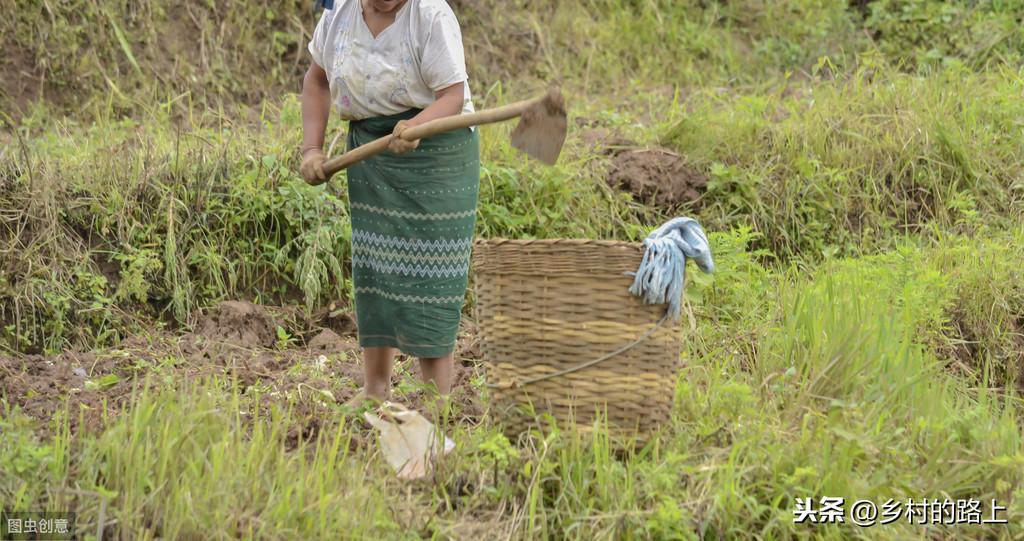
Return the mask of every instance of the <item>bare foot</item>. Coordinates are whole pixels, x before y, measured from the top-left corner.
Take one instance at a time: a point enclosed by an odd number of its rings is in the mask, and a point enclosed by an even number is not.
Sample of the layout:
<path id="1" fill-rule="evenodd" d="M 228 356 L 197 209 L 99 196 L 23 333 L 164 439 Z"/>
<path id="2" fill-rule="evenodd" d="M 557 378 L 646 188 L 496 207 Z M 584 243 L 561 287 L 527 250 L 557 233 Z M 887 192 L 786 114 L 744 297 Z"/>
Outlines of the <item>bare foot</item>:
<path id="1" fill-rule="evenodd" d="M 358 410 L 367 407 L 375 407 L 380 405 L 384 400 L 370 395 L 369 396 L 364 389 L 359 391 L 352 398 L 345 402 L 346 407 Z"/>

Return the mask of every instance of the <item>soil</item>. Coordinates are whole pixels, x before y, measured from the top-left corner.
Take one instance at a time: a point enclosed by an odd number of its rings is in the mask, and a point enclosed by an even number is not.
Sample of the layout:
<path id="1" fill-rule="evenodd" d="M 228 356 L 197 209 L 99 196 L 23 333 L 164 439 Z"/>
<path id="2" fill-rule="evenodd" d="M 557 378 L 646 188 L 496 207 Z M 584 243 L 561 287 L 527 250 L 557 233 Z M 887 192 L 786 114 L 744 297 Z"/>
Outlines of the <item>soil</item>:
<path id="1" fill-rule="evenodd" d="M 683 157 L 667 148 L 657 146 L 649 148 L 640 147 L 613 129 L 586 119 L 577 119 L 578 136 L 585 146 L 592 148 L 597 153 L 608 157 L 610 161 L 606 181 L 611 187 L 630 193 L 637 202 L 667 211 L 673 211 L 684 207 L 694 210 L 699 209 L 702 195 L 706 190 L 708 177 L 703 171 L 691 164 Z"/>
<path id="2" fill-rule="evenodd" d="M 307 347 L 310 351 L 323 352 L 327 353 L 342 350 L 346 348 L 350 345 L 345 339 L 330 329 L 324 329 L 308 342 Z"/>
<path id="3" fill-rule="evenodd" d="M 694 209 L 699 208 L 701 196 L 706 189 L 708 178 L 706 174 L 688 163 L 678 154 L 662 147 L 643 149 L 629 149 L 612 151 L 611 165 L 607 181 L 612 187 L 630 192 L 636 201 L 669 211 L 684 207 Z"/>
<path id="4" fill-rule="evenodd" d="M 10 111 L 14 114 L 19 116 L 40 93 L 43 84 L 31 53 L 15 47 L 10 53 L 5 60 L 0 61 L 0 101 L 1 109 Z"/>
<path id="5" fill-rule="evenodd" d="M 202 18 L 210 18 L 210 13 L 195 14 L 192 9 L 198 7 L 189 2 L 184 2 L 168 7 L 166 19 L 162 24 L 165 30 L 158 38 L 157 46 L 165 52 L 163 61 L 170 64 L 177 58 L 192 54 L 195 49 L 195 44 L 201 37 L 201 29 L 198 21 Z M 173 64 L 160 67 L 173 68 Z"/>
<path id="6" fill-rule="evenodd" d="M 197 326 L 198 334 L 210 339 L 246 346 L 272 347 L 277 339 L 276 326 L 271 316 L 263 307 L 250 303 L 239 301 L 225 301 L 214 307 L 206 314 Z"/>
<path id="7" fill-rule="evenodd" d="M 183 389 L 196 380 L 214 377 L 236 381 L 243 394 L 257 389 L 265 407 L 277 404 L 290 407 L 296 423 L 290 427 L 290 444 L 313 437 L 339 416 L 339 407 L 355 395 L 363 381 L 358 344 L 354 332 L 344 335 L 329 329 L 321 329 L 305 345 L 294 343 L 282 347 L 276 336 L 278 310 L 240 301 L 225 301 L 207 312 L 191 333 L 176 334 L 160 332 L 125 339 L 118 348 L 85 352 L 68 351 L 57 355 L 0 356 L 0 397 L 35 421 L 40 434 L 51 433 L 55 428 L 51 422 L 66 412 L 71 431 L 99 431 L 130 404 L 134 395 L 146 385 L 165 383 Z M 456 405 L 457 421 L 476 423 L 485 411 L 477 391 L 470 383 L 478 369 L 474 359 L 464 355 L 474 350 L 465 330 L 461 335 L 452 398 Z M 413 360 L 401 356 L 397 361 L 393 386 L 397 390 L 403 374 L 418 381 L 418 368 Z M 411 407 L 425 411 L 424 393 L 415 390 L 393 398 Z"/>

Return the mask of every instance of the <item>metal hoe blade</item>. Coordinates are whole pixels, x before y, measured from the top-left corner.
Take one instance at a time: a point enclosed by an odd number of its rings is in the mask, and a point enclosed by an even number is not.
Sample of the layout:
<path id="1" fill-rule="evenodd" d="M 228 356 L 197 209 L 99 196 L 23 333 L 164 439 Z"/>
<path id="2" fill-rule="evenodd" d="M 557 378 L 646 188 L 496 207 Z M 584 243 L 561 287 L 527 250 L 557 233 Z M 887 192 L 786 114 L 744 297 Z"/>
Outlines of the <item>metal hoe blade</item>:
<path id="1" fill-rule="evenodd" d="M 550 89 L 543 99 L 523 113 L 518 124 L 511 134 L 511 143 L 516 148 L 548 165 L 555 164 L 560 154 L 566 135 L 567 125 L 565 103 L 558 89 Z"/>

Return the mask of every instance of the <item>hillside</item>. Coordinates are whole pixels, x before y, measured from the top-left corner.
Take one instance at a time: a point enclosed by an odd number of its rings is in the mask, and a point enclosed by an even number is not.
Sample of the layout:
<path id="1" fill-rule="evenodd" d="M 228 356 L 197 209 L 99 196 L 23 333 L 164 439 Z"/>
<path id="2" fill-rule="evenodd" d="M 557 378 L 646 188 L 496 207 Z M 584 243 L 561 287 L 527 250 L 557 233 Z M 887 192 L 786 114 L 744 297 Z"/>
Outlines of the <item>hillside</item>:
<path id="1" fill-rule="evenodd" d="M 1007 1 L 836 0 L 452 0 L 462 28 L 476 107 L 505 104 L 558 84 L 569 101 L 569 136 L 558 166 L 525 161 L 508 143 L 509 125 L 482 127 L 482 177 L 476 235 L 483 237 L 640 239 L 670 216 L 693 215 L 709 230 L 719 270 L 711 277 L 688 273 L 685 362 L 677 380 L 672 421 L 651 444 L 619 454 L 599 429 L 590 437 L 566 430 L 507 439 L 489 405 L 468 299 L 454 409 L 446 425 L 460 449 L 431 482 L 406 486 L 391 478 L 359 416 L 341 406 L 360 378 L 352 328 L 351 236 L 344 176 L 323 187 L 308 187 L 296 173 L 302 130 L 297 92 L 309 60 L 305 47 L 317 19 L 311 1 L 142 2 L 16 0 L 0 21 L 0 163 L 0 432 L 0 465 L 0 510 L 77 509 L 83 530 L 103 524 L 119 537 L 373 537 L 648 538 L 652 539 L 931 538 L 1020 539 L 1024 507 L 1024 275 L 1024 3 Z M 894 524 L 874 527 L 793 524 L 794 497 L 975 499 L 1006 506 L 1007 525 Z M 403 361 L 394 378 L 403 399 L 422 405 L 412 361 Z M 332 120 L 328 136 L 339 153 L 344 123 Z M 327 370 L 310 365 L 322 353 Z"/>

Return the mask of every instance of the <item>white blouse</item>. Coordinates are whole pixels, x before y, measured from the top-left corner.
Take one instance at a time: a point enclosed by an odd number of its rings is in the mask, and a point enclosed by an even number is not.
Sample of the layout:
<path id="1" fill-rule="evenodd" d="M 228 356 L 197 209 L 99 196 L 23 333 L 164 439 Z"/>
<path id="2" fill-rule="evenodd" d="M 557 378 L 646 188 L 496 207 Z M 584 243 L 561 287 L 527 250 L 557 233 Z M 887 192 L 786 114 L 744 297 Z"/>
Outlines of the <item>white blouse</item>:
<path id="1" fill-rule="evenodd" d="M 345 120 L 356 120 L 399 113 L 412 108 L 425 108 L 435 101 L 435 92 L 460 82 L 464 82 L 464 113 L 473 112 L 460 28 L 455 16 L 445 0 L 408 0 L 398 11 L 394 22 L 374 38 L 363 17 L 361 0 L 336 0 L 333 8 L 323 12 L 308 47 L 314 61 L 327 72 L 332 102 Z"/>

